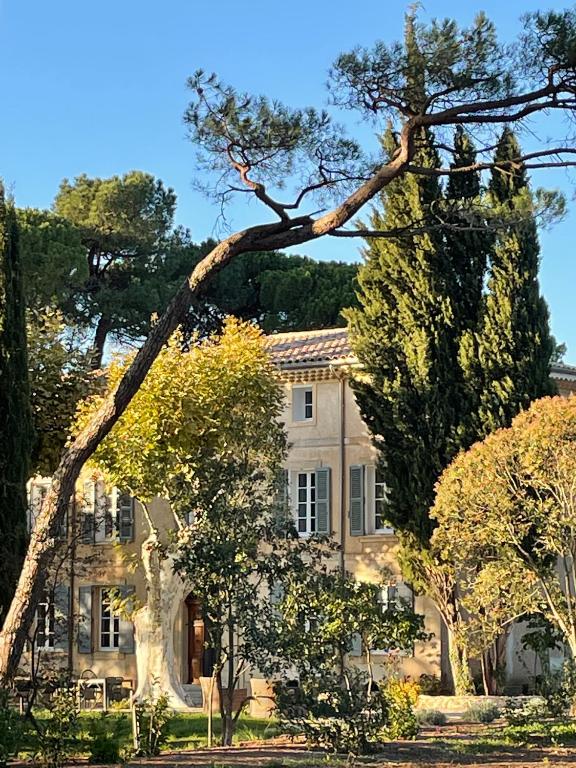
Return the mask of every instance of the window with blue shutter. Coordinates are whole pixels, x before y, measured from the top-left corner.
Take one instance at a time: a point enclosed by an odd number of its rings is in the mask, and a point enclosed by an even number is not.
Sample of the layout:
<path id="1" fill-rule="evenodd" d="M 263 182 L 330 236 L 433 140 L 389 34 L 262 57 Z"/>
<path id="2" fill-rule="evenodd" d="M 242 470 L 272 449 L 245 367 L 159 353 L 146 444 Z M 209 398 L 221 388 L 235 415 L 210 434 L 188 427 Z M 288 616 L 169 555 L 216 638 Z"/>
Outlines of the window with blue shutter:
<path id="1" fill-rule="evenodd" d="M 365 506 L 364 483 L 364 466 L 358 465 L 350 466 L 349 481 L 349 509 L 350 531 L 350 536 L 362 536 L 365 532 Z"/>
<path id="2" fill-rule="evenodd" d="M 122 543 L 127 543 L 134 540 L 134 500 L 129 494 L 118 491 L 116 495 L 116 503 L 117 507 L 116 514 L 117 525 L 119 541 Z"/>
<path id="3" fill-rule="evenodd" d="M 78 612 L 78 623 L 77 638 L 78 652 L 82 654 L 90 654 L 92 651 L 92 616 L 93 590 L 92 586 L 81 586 L 79 589 Z"/>
<path id="4" fill-rule="evenodd" d="M 80 508 L 80 532 L 82 544 L 93 544 L 95 540 L 96 521 L 95 520 L 95 485 L 93 481 L 86 481 L 83 485 L 83 491 Z"/>
<path id="5" fill-rule="evenodd" d="M 70 602 L 70 589 L 68 585 L 56 585 L 53 595 L 54 609 L 54 649 L 63 651 L 68 650 L 69 644 L 69 624 Z"/>
<path id="6" fill-rule="evenodd" d="M 315 474 L 316 486 L 315 490 L 316 504 L 316 532 L 322 534 L 331 534 L 331 517 L 330 468 L 325 467 L 315 469 Z"/>
<path id="7" fill-rule="evenodd" d="M 120 615 L 119 634 L 119 643 L 118 648 L 121 653 L 135 653 L 134 630 L 133 622 L 130 617 L 134 607 L 134 601 L 135 587 L 131 585 L 118 587 L 123 604 L 123 610 Z"/>

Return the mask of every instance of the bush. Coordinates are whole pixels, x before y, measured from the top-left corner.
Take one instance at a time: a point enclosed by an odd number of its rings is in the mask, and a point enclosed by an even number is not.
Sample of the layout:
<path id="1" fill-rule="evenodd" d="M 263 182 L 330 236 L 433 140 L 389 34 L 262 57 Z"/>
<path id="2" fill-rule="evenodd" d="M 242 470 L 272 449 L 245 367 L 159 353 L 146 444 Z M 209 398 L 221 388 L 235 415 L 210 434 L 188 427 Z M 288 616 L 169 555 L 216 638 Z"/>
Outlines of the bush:
<path id="1" fill-rule="evenodd" d="M 356 754 L 373 752 L 388 721 L 388 702 L 379 689 L 373 688 L 369 692 L 367 675 L 357 670 L 348 670 L 346 683 L 334 672 L 330 671 L 302 678 L 296 688 L 286 681 L 276 684 L 275 689 L 277 709 L 281 727 L 291 734 L 303 734 L 309 746 Z"/>
<path id="2" fill-rule="evenodd" d="M 499 710 L 494 704 L 486 703 L 472 704 L 466 712 L 465 718 L 470 722 L 481 723 L 487 724 L 493 722 L 500 714 Z"/>
<path id="3" fill-rule="evenodd" d="M 89 753 L 88 762 L 94 764 L 117 764 L 121 759 L 122 721 L 112 715 L 102 712 L 95 718 L 91 720 L 88 726 L 88 739 Z"/>
<path id="4" fill-rule="evenodd" d="M 51 698 L 46 700 L 47 716 L 38 724 L 35 739 L 35 750 L 37 760 L 47 768 L 61 768 L 78 747 L 79 721 L 75 689 L 63 681 L 55 690 Z"/>
<path id="5" fill-rule="evenodd" d="M 547 704 L 543 701 L 535 699 L 523 700 L 507 699 L 502 714 L 509 726 L 523 726 L 541 722 L 551 716 Z"/>
<path id="6" fill-rule="evenodd" d="M 0 690 L 0 767 L 4 767 L 11 758 L 16 757 L 21 746 L 23 734 L 23 723 L 19 713 L 9 706 L 9 693 L 5 690 Z"/>
<path id="7" fill-rule="evenodd" d="M 416 713 L 416 715 L 419 724 L 424 725 L 445 726 L 447 722 L 447 717 L 443 712 L 436 710 L 422 710 Z"/>
<path id="8" fill-rule="evenodd" d="M 415 738 L 419 731 L 419 723 L 413 708 L 417 704 L 419 693 L 419 686 L 414 682 L 392 678 L 386 682 L 384 689 L 384 695 L 388 705 L 388 723 L 385 730 L 386 737 L 393 740 Z"/>
<path id="9" fill-rule="evenodd" d="M 168 736 L 168 726 L 172 718 L 172 714 L 169 708 L 168 699 L 165 694 L 161 694 L 155 701 L 145 699 L 135 705 L 136 709 L 136 717 L 138 732 L 138 748 L 135 754 L 147 757 L 156 756 L 160 753 L 161 747 L 166 743 Z"/>
<path id="10" fill-rule="evenodd" d="M 434 696 L 441 695 L 442 689 L 440 678 L 431 674 L 421 674 L 418 680 L 418 684 L 421 694 Z"/>

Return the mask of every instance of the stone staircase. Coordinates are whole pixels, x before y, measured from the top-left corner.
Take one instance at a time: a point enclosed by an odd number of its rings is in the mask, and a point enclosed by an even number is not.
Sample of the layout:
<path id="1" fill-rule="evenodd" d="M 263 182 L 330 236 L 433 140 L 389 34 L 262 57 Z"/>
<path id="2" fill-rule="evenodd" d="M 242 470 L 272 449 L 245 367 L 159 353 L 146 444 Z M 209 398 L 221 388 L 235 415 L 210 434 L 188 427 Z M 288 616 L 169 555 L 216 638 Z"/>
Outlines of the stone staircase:
<path id="1" fill-rule="evenodd" d="M 200 685 L 196 684 L 185 684 L 182 686 L 185 692 L 185 700 L 189 707 L 194 708 L 202 708 L 202 694 Z"/>

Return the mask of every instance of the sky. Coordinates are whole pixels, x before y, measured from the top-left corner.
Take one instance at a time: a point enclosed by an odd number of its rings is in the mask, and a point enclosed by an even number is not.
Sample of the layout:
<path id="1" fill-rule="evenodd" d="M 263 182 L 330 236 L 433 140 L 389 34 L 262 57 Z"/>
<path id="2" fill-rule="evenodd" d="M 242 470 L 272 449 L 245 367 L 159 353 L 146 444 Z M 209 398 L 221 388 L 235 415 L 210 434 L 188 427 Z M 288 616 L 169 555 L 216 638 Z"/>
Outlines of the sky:
<path id="1" fill-rule="evenodd" d="M 397 0 L 358 0 L 352 4 L 334 0 L 292 0 L 288 4 L 259 0 L 155 0 L 0 0 L 0 175 L 19 206 L 50 207 L 62 179 L 82 175 L 105 177 L 137 169 L 156 175 L 178 195 L 177 222 L 189 227 L 196 242 L 219 233 L 219 209 L 194 188 L 198 175 L 193 147 L 187 136 L 182 117 L 190 96 L 186 86 L 187 77 L 201 67 L 241 90 L 274 97 L 292 106 L 327 106 L 326 82 L 328 69 L 338 53 L 382 39 L 388 41 L 401 37 L 406 4 Z M 576 365 L 576 287 L 574 174 L 555 169 L 533 176 L 534 185 L 561 189 L 567 196 L 569 212 L 563 221 L 541 235 L 542 254 L 541 287 L 550 307 L 552 332 L 569 347 L 565 360 Z M 566 3 L 525 0 L 485 0 L 477 3 L 452 0 L 429 0 L 422 4 L 422 17 L 451 17 L 466 25 L 482 9 L 496 23 L 501 39 L 512 39 L 519 29 L 518 18 L 530 10 L 565 7 Z M 358 261 L 360 241 L 325 239 L 295 249 L 315 258 Z M 242 198 L 226 212 L 232 228 L 265 221 L 254 203 L 247 205 Z M 348 118 L 347 128 L 368 146 L 375 144 L 374 128 Z M 546 138 L 548 125 L 536 122 L 532 127 L 535 137 Z"/>

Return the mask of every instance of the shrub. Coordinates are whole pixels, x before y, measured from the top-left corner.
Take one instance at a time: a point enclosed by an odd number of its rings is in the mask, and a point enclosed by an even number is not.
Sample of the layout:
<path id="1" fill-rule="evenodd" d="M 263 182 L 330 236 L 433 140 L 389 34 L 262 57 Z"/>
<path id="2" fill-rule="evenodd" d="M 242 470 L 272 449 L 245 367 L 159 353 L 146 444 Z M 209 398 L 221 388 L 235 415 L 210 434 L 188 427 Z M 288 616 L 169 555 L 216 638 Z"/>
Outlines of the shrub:
<path id="1" fill-rule="evenodd" d="M 35 739 L 35 750 L 37 760 L 47 768 L 61 768 L 76 750 L 78 745 L 79 721 L 75 689 L 63 681 L 55 690 L 51 698 L 45 702 L 48 710 L 47 716 L 38 724 Z"/>
<path id="2" fill-rule="evenodd" d="M 361 754 L 373 751 L 388 721 L 388 702 L 380 690 L 376 688 L 369 692 L 367 675 L 357 670 L 349 670 L 345 682 L 334 672 L 328 671 L 301 679 L 300 685 L 296 688 L 285 682 L 278 683 L 275 687 L 277 709 L 281 725 L 288 733 L 304 735 L 309 746 L 324 748 L 337 752 Z"/>
<path id="3" fill-rule="evenodd" d="M 168 699 L 165 694 L 161 694 L 154 701 L 145 699 L 135 705 L 138 734 L 138 748 L 136 752 L 137 756 L 157 756 L 160 752 L 162 746 L 166 743 L 168 736 L 168 727 L 172 714 L 169 708 Z"/>
<path id="4" fill-rule="evenodd" d="M 502 714 L 509 726 L 523 726 L 535 723 L 539 723 L 550 716 L 550 713 L 547 704 L 543 701 L 536 699 L 523 700 L 507 699 Z"/>
<path id="5" fill-rule="evenodd" d="M 421 694 L 434 696 L 441 695 L 442 689 L 440 678 L 431 674 L 421 674 L 418 680 L 418 686 Z"/>
<path id="6" fill-rule="evenodd" d="M 0 767 L 4 767 L 11 758 L 16 757 L 21 746 L 23 731 L 23 723 L 19 713 L 9 706 L 9 693 L 5 690 L 0 690 Z"/>
<path id="7" fill-rule="evenodd" d="M 114 764 L 120 762 L 121 758 L 122 721 L 115 717 L 103 712 L 90 721 L 88 728 L 88 739 L 89 753 L 88 762 L 94 764 Z"/>
<path id="8" fill-rule="evenodd" d="M 500 713 L 498 709 L 494 704 L 486 703 L 478 703 L 470 706 L 466 712 L 466 718 L 469 722 L 482 723 L 486 724 L 492 722 L 499 717 Z"/>
<path id="9" fill-rule="evenodd" d="M 419 730 L 419 724 L 414 709 L 418 701 L 419 691 L 418 684 L 412 681 L 408 681 L 391 678 L 386 683 L 384 687 L 384 694 L 388 707 L 388 721 L 385 731 L 387 738 L 395 740 L 415 738 Z"/>
<path id="10" fill-rule="evenodd" d="M 447 717 L 443 712 L 436 710 L 421 710 L 415 714 L 420 725 L 427 725 L 442 726 L 447 723 Z"/>

